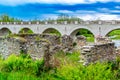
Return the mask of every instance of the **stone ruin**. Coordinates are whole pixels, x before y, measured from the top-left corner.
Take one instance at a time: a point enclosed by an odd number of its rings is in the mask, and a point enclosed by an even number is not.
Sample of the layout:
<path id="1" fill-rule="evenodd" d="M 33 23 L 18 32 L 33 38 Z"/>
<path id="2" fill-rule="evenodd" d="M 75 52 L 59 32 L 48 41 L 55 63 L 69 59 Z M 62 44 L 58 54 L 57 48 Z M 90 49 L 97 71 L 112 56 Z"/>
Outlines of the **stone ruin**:
<path id="1" fill-rule="evenodd" d="M 71 53 L 73 49 L 73 39 L 69 36 L 66 35 L 62 36 L 61 44 L 62 48 L 62 49 L 64 52 L 68 52 Z"/>
<path id="2" fill-rule="evenodd" d="M 116 58 L 116 49 L 114 44 L 109 38 L 105 38 L 101 37 L 96 39 L 96 43 L 92 45 L 88 45 L 84 46 L 81 48 L 80 61 L 81 63 L 82 61 L 83 65 L 87 65 L 92 62 L 94 63 L 98 61 L 102 62 L 105 61 L 115 60 Z"/>
<path id="3" fill-rule="evenodd" d="M 44 48 L 47 48 L 43 45 L 45 44 L 48 44 L 49 46 L 49 53 L 53 54 L 57 52 L 62 50 L 66 53 L 67 52 L 72 52 L 73 48 L 73 39 L 69 36 L 65 35 L 60 38 L 59 36 L 44 34 L 21 34 L 17 35 L 10 37 L 3 38 L 2 36 L 0 39 L 0 52 L 1 56 L 5 57 L 3 58 L 8 58 L 6 57 L 13 53 L 18 55 L 21 52 L 30 54 L 30 56 L 34 59 L 38 59 L 44 56 L 44 50 L 45 52 Z"/>
<path id="4" fill-rule="evenodd" d="M 110 42 L 112 42 L 112 40 L 107 37 L 96 37 L 95 41 L 96 39 L 95 43 L 98 44 L 102 44 Z"/>
<path id="5" fill-rule="evenodd" d="M 114 43 L 110 42 L 112 43 L 100 44 L 96 44 L 87 46 L 83 46 L 82 49 L 82 51 L 80 57 L 81 61 L 79 62 L 83 62 L 84 65 L 86 65 L 92 62 L 94 63 L 98 61 L 102 62 L 105 61 L 114 60 L 116 58 L 115 49 Z"/>
<path id="6" fill-rule="evenodd" d="M 62 51 L 71 53 L 74 49 L 75 48 L 77 47 L 78 50 L 81 50 L 80 59 L 81 59 L 80 62 L 81 62 L 85 65 L 86 65 L 92 62 L 94 63 L 98 61 L 101 61 L 114 60 L 120 51 L 120 50 L 117 50 L 117 52 L 113 42 L 107 38 L 97 38 L 96 41 L 98 42 L 92 45 L 86 45 L 86 38 L 83 36 L 77 36 L 76 42 L 77 44 L 74 48 L 74 43 L 72 38 L 69 36 L 65 35 L 61 37 L 53 35 L 43 34 L 19 34 L 21 35 L 17 35 L 14 37 L 0 38 L 0 54 L 5 58 L 7 58 L 10 54 L 15 53 L 13 54 L 19 55 L 20 53 L 21 52 L 29 54 L 33 59 L 37 59 L 44 58 L 46 67 L 47 66 L 51 66 L 53 61 L 52 59 L 53 54 L 57 53 L 57 52 L 62 50 Z"/>
<path id="7" fill-rule="evenodd" d="M 80 50 L 81 48 L 82 47 L 86 45 L 87 44 L 86 41 L 86 37 L 82 35 L 78 35 L 80 36 L 77 36 L 75 42 L 75 46 L 76 50 Z"/>
<path id="8" fill-rule="evenodd" d="M 34 59 L 40 58 L 43 57 L 44 53 L 44 48 L 45 48 L 44 44 L 49 43 L 47 41 L 40 39 L 42 40 L 36 41 L 28 41 L 25 39 L 20 37 L 17 37 L 13 38 L 0 38 L 0 53 L 3 58 L 7 58 L 10 54 L 14 54 L 19 55 L 21 52 L 26 54 L 26 53 L 30 54 L 30 56 Z"/>
<path id="9" fill-rule="evenodd" d="M 13 53 L 15 54 L 19 54 L 21 52 L 30 54 L 30 56 L 34 59 L 43 57 L 44 51 L 44 44 L 49 43 L 49 48 L 50 46 L 49 51 L 51 53 L 56 53 L 60 51 L 64 51 L 66 54 L 67 52 L 70 53 L 74 50 L 75 46 L 74 48 L 74 43 L 72 37 L 67 35 L 63 35 L 62 37 L 48 34 L 14 34 L 16 35 L 12 35 L 9 37 L 3 38 L 2 36 L 0 39 L 0 52 L 1 56 L 3 56 L 5 58 L 11 54 Z M 78 48 L 79 50 L 82 46 L 86 45 L 86 38 L 83 36 L 77 36 L 76 43 L 78 44 L 76 45 Z"/>

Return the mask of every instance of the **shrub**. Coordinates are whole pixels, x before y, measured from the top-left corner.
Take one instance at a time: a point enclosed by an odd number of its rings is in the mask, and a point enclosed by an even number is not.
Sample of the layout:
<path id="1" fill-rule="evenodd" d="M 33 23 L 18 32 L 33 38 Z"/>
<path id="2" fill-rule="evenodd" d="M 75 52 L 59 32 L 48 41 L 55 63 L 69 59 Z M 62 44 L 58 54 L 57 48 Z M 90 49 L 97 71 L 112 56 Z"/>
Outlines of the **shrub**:
<path id="1" fill-rule="evenodd" d="M 4 59 L 2 66 L 1 71 L 7 72 L 16 71 L 24 71 L 28 72 L 32 74 L 36 74 L 34 75 L 38 74 L 37 75 L 41 72 L 39 71 L 42 70 L 44 62 L 43 63 L 43 59 L 39 60 L 37 60 L 35 61 L 30 58 L 26 56 L 26 57 L 22 55 L 23 56 L 17 56 L 14 54 L 10 55 L 5 61 Z"/>

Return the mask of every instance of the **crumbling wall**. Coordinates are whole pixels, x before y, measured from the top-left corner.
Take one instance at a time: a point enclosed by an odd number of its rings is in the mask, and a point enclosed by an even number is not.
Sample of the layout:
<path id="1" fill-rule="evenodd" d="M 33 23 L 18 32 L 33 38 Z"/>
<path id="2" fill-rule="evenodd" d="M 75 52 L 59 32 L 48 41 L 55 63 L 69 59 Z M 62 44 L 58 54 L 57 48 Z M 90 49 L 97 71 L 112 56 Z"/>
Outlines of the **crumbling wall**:
<path id="1" fill-rule="evenodd" d="M 0 38 L 0 55 L 4 57 L 5 58 L 11 54 L 13 53 L 18 55 L 20 52 L 20 45 L 22 44 L 19 44 L 23 42 L 22 41 L 17 39 L 11 38 Z"/>
<path id="2" fill-rule="evenodd" d="M 91 62 L 102 61 L 114 60 L 116 57 L 115 48 L 114 43 L 110 42 L 110 43 L 96 44 L 89 46 L 83 46 L 82 49 L 80 57 L 81 61 L 81 63 L 82 61 L 84 65 L 91 63 Z"/>
<path id="3" fill-rule="evenodd" d="M 50 46 L 50 43 L 46 40 L 38 40 L 40 41 L 35 41 L 27 42 L 26 45 L 27 53 L 31 55 L 30 56 L 34 59 L 38 59 L 43 58 L 43 57 L 45 53 L 46 47 L 48 51 L 50 51 L 48 50 L 50 49 L 45 46 L 48 45 Z"/>
<path id="4" fill-rule="evenodd" d="M 61 42 L 61 46 L 62 48 L 61 49 L 65 52 L 72 52 L 73 48 L 73 40 L 70 36 L 66 35 L 62 36 Z"/>
<path id="5" fill-rule="evenodd" d="M 113 41 L 107 37 L 96 37 L 95 40 L 96 40 L 95 43 L 97 44 L 101 44 L 111 42 Z"/>
<path id="6" fill-rule="evenodd" d="M 28 40 L 26 41 L 38 41 L 42 39 L 46 39 L 46 40 L 50 41 L 52 46 L 62 43 L 60 41 L 60 36 L 47 34 L 19 34 L 18 36 L 22 37 L 26 39 Z"/>
<path id="7" fill-rule="evenodd" d="M 81 35 L 79 35 L 78 37 L 77 35 L 75 42 L 76 46 L 74 46 L 78 49 L 76 50 L 82 49 L 80 48 L 86 45 L 86 37 Z"/>

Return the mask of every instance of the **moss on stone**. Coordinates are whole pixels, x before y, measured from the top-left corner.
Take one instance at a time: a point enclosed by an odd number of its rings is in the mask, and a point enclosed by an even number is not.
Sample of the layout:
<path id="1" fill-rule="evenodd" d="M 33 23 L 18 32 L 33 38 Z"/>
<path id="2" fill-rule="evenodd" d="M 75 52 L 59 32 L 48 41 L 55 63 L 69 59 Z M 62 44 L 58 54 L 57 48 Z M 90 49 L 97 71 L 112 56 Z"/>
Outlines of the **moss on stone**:
<path id="1" fill-rule="evenodd" d="M 19 40 L 23 42 L 27 42 L 27 40 L 25 38 L 16 36 L 12 38 Z"/>

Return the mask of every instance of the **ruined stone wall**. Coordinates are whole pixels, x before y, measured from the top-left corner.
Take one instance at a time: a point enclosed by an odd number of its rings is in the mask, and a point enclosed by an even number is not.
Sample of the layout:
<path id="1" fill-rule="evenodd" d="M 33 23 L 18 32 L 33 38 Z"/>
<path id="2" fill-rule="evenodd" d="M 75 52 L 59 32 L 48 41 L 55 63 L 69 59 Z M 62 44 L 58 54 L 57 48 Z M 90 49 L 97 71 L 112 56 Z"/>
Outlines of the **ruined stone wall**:
<path id="1" fill-rule="evenodd" d="M 21 50 L 24 54 L 25 53 L 31 54 L 30 55 L 33 59 L 42 58 L 44 54 L 44 49 L 47 48 L 43 45 L 45 44 L 45 46 L 48 42 L 48 44 L 50 43 L 46 40 L 42 40 L 42 39 L 38 41 L 28 41 L 25 39 L 20 37 L 17 37 L 13 38 L 0 38 L 0 54 L 3 58 L 7 58 L 10 54 L 16 54 L 17 55 L 21 53 Z"/>
<path id="2" fill-rule="evenodd" d="M 62 37 L 54 35 L 46 34 L 20 34 L 22 35 L 17 35 L 22 37 L 26 39 L 27 39 L 28 42 L 33 42 L 34 44 L 34 41 L 39 41 L 41 39 L 45 39 L 49 41 L 50 43 L 50 50 L 54 52 L 54 53 L 59 51 L 62 50 L 65 52 L 71 52 L 73 49 L 73 40 L 70 36 L 66 35 L 62 36 Z"/>
<path id="3" fill-rule="evenodd" d="M 72 52 L 73 48 L 73 40 L 70 36 L 66 35 L 62 36 L 61 42 L 61 46 L 62 48 L 61 49 L 65 52 Z"/>
<path id="4" fill-rule="evenodd" d="M 95 40 L 96 40 L 95 43 L 97 44 L 101 44 L 111 42 L 113 41 L 109 38 L 107 37 L 96 37 Z"/>
<path id="5" fill-rule="evenodd" d="M 11 54 L 14 53 L 15 54 L 19 54 L 20 52 L 20 40 L 15 39 L 11 38 L 0 38 L 0 55 L 4 57 L 5 58 Z"/>
<path id="6" fill-rule="evenodd" d="M 86 37 L 81 35 L 77 36 L 77 37 L 75 41 L 76 45 L 77 46 L 75 46 L 77 50 L 81 49 L 81 47 L 85 46 L 87 44 L 86 41 Z"/>
<path id="7" fill-rule="evenodd" d="M 22 37 L 26 39 L 28 40 L 26 41 L 38 41 L 44 38 L 45 39 L 51 42 L 51 46 L 52 44 L 53 46 L 59 44 L 60 44 L 60 36 L 53 35 L 47 34 L 19 34 L 18 36 Z"/>
<path id="8" fill-rule="evenodd" d="M 45 52 L 46 46 L 44 45 L 48 44 L 50 46 L 49 44 L 50 43 L 44 40 L 38 40 L 40 41 L 35 41 L 27 42 L 26 45 L 27 53 L 31 55 L 30 56 L 34 59 L 38 59 L 43 58 Z M 49 52 L 49 49 L 48 50 Z"/>
<path id="9" fill-rule="evenodd" d="M 89 46 L 83 46 L 82 48 L 80 58 L 81 56 L 80 60 L 81 58 L 81 63 L 82 61 L 84 65 L 88 64 L 92 62 L 101 61 L 106 61 L 115 59 L 116 56 L 114 43 L 110 42 L 112 43 L 97 44 L 96 44 Z"/>

